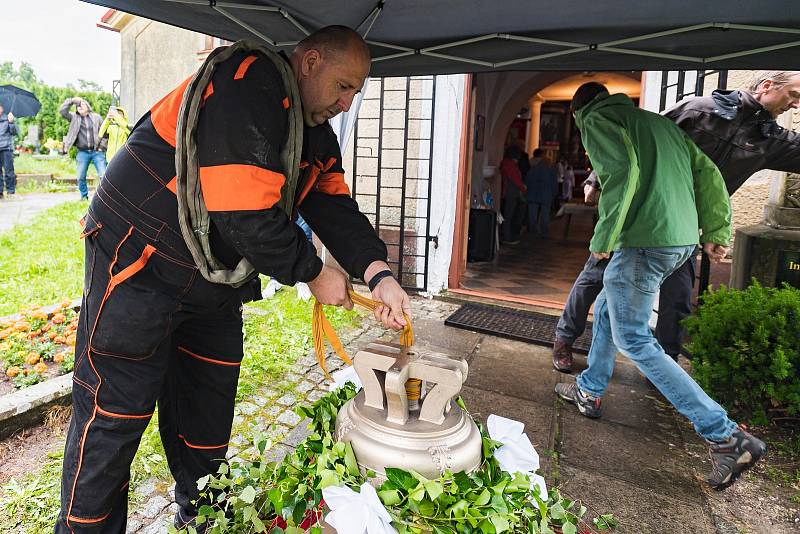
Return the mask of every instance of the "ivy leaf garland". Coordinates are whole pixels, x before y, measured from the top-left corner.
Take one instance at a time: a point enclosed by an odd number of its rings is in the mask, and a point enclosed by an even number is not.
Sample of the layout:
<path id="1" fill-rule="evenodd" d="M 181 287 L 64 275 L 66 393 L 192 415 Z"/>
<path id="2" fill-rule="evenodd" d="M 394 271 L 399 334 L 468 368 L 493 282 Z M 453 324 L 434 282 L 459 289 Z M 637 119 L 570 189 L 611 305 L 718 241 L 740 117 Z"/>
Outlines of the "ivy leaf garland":
<path id="1" fill-rule="evenodd" d="M 309 419 L 310 435 L 280 462 L 269 461 L 270 441 L 260 435 L 253 438 L 255 460 L 237 460 L 221 464 L 217 474 L 204 477 L 198 482 L 202 502 L 199 508 L 198 524 L 208 522 L 208 534 L 270 532 L 274 534 L 321 533 L 322 509 L 322 487 L 345 485 L 356 491 L 373 473 L 360 474 L 350 443 L 334 442 L 335 419 L 340 408 L 356 394 L 355 388 L 350 382 L 312 404 L 294 409 L 298 415 Z M 490 439 L 484 428 L 479 425 L 483 439 L 483 462 L 474 473 L 445 473 L 439 478 L 429 479 L 411 470 L 386 468 L 386 480 L 377 490 L 378 495 L 392 518 L 393 524 L 400 534 L 457 534 L 462 533 L 493 534 L 523 532 L 533 534 L 576 534 L 586 508 L 574 501 L 563 498 L 557 489 L 551 489 L 548 495 L 542 497 L 527 475 L 520 473 L 512 475 L 502 470 L 494 456 L 494 450 L 502 444 Z M 603 526 L 613 526 L 613 516 L 606 514 Z"/>

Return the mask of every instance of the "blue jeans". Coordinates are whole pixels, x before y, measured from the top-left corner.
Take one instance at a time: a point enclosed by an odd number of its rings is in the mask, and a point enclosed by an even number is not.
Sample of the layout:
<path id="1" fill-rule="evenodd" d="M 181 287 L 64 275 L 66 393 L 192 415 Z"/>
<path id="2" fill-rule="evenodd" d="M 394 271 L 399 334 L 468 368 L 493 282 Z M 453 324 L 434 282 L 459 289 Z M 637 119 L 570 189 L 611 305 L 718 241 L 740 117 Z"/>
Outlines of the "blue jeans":
<path id="1" fill-rule="evenodd" d="M 3 186 L 5 183 L 5 189 L 8 194 L 15 194 L 16 178 L 14 167 L 13 150 L 8 149 L 6 150 L 0 150 L 0 194 L 3 194 Z M 5 176 L 3 181 L 3 175 Z"/>
<path id="2" fill-rule="evenodd" d="M 550 214 L 552 203 L 533 202 L 529 202 L 529 232 L 537 234 L 546 237 L 549 235 L 549 226 Z"/>
<path id="3" fill-rule="evenodd" d="M 101 151 L 91 151 L 79 149 L 76 156 L 77 168 L 77 179 L 79 192 L 82 198 L 88 198 L 88 190 L 86 178 L 89 165 L 92 162 L 97 172 L 98 178 L 102 179 L 106 170 L 106 163 L 105 152 Z"/>
<path id="4" fill-rule="evenodd" d="M 588 368 L 577 377 L 578 386 L 583 391 L 597 397 L 602 397 L 612 376 L 617 350 L 634 362 L 640 370 L 673 405 L 682 414 L 692 422 L 697 433 L 710 441 L 723 441 L 729 438 L 737 426 L 728 418 L 724 409 L 707 395 L 685 371 L 665 353 L 652 334 L 648 324 L 658 291 L 664 279 L 684 263 L 694 253 L 695 245 L 686 246 L 651 248 L 623 248 L 615 252 L 606 268 L 603 280 L 604 286 L 595 304 L 592 345 L 588 357 Z"/>

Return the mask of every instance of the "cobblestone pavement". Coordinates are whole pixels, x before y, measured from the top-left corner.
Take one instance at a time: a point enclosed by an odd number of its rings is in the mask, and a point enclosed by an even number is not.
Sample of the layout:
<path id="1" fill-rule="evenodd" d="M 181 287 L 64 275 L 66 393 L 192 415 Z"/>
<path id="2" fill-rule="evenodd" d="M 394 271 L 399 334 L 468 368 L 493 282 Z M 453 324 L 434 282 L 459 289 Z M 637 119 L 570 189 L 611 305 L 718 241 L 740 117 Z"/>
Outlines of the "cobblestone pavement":
<path id="1" fill-rule="evenodd" d="M 0 200 L 0 232 L 10 229 L 15 225 L 29 222 L 42 211 L 71 200 L 78 200 L 79 196 L 77 193 L 33 193 L 29 194 L 18 194 L 11 196 L 7 196 Z"/>
<path id="2" fill-rule="evenodd" d="M 286 394 L 286 387 L 279 388 L 268 383 L 252 397 L 237 404 L 235 410 L 234 425 L 239 427 L 253 425 L 255 431 L 263 433 L 273 439 L 272 458 L 276 460 L 281 459 L 308 435 L 306 422 L 293 412 L 293 407 L 299 404 L 311 403 L 328 393 L 328 383 L 320 370 L 313 350 L 295 363 L 285 376 L 286 381 L 294 384 Z M 135 490 L 132 499 L 127 532 L 139 534 L 153 534 L 166 532 L 166 526 L 172 522 L 177 506 L 174 501 L 173 484 L 153 479 L 142 484 Z M 363 318 L 361 325 L 349 331 L 339 333 L 348 354 L 352 356 L 362 347 L 376 339 L 397 340 L 397 334 L 376 324 L 370 314 Z M 415 320 L 432 320 L 441 322 L 456 309 L 457 305 L 441 301 L 413 297 L 412 304 Z M 230 439 L 229 458 L 241 454 L 246 455 L 252 447 L 248 436 L 235 435 Z M 326 364 L 331 372 L 342 367 L 344 363 L 330 350 Z M 245 313 L 267 313 L 259 309 L 245 307 Z"/>

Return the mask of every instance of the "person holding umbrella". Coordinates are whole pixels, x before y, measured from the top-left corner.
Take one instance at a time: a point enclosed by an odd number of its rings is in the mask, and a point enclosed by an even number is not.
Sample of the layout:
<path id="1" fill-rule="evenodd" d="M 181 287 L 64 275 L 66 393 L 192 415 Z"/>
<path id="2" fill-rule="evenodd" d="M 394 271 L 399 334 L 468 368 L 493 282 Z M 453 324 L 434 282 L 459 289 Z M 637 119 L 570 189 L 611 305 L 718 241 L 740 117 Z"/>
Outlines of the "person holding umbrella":
<path id="1" fill-rule="evenodd" d="M 0 198 L 3 198 L 3 188 L 5 183 L 5 190 L 8 195 L 15 195 L 16 177 L 14 167 L 13 155 L 14 147 L 14 137 L 17 133 L 17 128 L 14 122 L 14 117 L 13 113 L 4 114 L 4 108 L 0 103 L 0 169 Z"/>

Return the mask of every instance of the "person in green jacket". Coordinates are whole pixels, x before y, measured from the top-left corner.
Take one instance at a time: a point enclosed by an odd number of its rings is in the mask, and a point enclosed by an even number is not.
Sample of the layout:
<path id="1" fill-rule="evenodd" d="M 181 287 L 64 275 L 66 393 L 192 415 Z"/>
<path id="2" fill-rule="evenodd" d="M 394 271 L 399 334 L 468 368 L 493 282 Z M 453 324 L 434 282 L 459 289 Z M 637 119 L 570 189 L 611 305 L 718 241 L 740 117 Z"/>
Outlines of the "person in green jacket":
<path id="1" fill-rule="evenodd" d="M 603 278 L 604 287 L 595 303 L 592 345 L 588 357 L 588 366 L 573 383 L 557 383 L 555 390 L 560 397 L 576 405 L 583 416 L 601 417 L 601 400 L 612 376 L 617 350 L 634 362 L 640 370 L 709 443 L 712 466 L 707 482 L 716 489 L 723 489 L 735 481 L 742 472 L 756 463 L 766 450 L 766 445 L 730 420 L 722 407 L 708 396 L 678 364 L 666 354 L 651 332 L 648 322 L 662 281 L 684 263 L 694 252 L 698 242 L 702 242 L 704 251 L 716 262 L 724 257 L 731 235 L 731 207 L 723 178 L 714 163 L 670 119 L 638 108 L 623 94 L 610 95 L 602 84 L 591 82 L 581 86 L 573 97 L 571 107 L 587 153 L 603 187 L 598 206 L 599 217 L 589 248 L 597 260 L 610 259 Z"/>
<path id="2" fill-rule="evenodd" d="M 126 112 L 122 107 L 111 106 L 105 119 L 100 127 L 99 134 L 100 138 L 108 136 L 108 145 L 106 154 L 107 160 L 110 162 L 113 156 L 124 144 L 130 134 L 130 130 Z"/>

